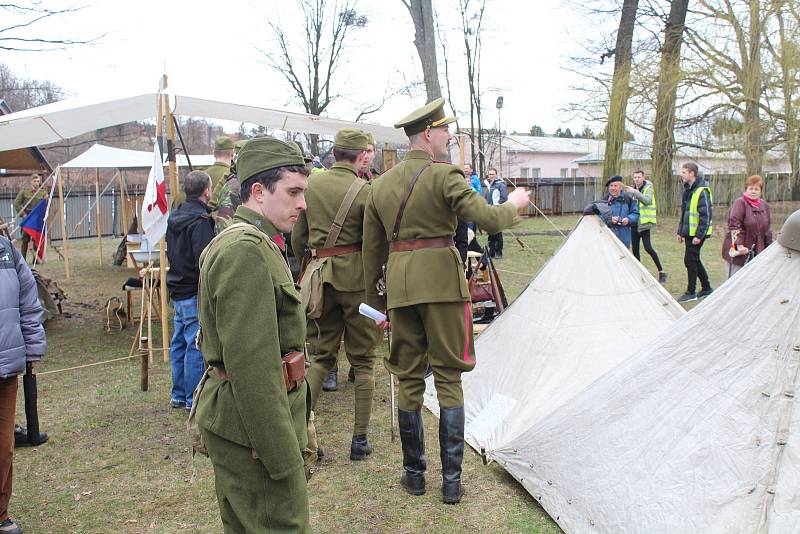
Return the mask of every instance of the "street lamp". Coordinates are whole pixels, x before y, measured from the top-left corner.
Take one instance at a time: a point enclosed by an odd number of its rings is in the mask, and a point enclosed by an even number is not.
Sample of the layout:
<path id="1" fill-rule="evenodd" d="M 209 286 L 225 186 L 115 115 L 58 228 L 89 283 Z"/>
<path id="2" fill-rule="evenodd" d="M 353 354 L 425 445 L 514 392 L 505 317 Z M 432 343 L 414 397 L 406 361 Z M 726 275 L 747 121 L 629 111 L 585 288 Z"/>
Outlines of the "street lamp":
<path id="1" fill-rule="evenodd" d="M 502 134 L 500 116 L 500 111 L 503 106 L 504 96 L 498 96 L 496 102 L 496 107 L 498 111 L 498 125 L 499 147 L 500 153 L 499 158 L 499 162 L 500 172 L 503 173 L 502 154 Z"/>

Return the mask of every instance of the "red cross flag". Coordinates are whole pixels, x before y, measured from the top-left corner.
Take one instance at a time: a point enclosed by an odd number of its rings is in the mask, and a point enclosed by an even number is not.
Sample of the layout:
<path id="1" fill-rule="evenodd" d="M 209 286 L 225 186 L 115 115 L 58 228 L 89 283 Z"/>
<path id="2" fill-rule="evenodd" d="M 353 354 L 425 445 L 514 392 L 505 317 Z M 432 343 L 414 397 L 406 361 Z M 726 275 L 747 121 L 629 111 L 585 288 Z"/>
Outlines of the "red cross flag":
<path id="1" fill-rule="evenodd" d="M 163 160 L 157 140 L 154 146 L 154 162 L 149 174 L 148 182 L 141 209 L 141 217 L 142 227 L 150 246 L 154 248 L 156 244 L 166 234 L 168 215 L 168 207 L 166 195 L 166 186 L 163 169 Z"/>

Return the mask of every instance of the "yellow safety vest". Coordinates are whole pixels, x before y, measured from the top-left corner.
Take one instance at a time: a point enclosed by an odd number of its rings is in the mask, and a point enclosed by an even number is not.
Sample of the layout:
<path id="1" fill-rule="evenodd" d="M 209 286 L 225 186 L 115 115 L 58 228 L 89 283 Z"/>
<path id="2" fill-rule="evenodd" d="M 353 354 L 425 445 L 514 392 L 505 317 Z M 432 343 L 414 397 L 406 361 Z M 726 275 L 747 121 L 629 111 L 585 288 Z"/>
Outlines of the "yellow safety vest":
<path id="1" fill-rule="evenodd" d="M 699 199 L 703 190 L 708 190 L 709 203 L 713 203 L 713 198 L 711 189 L 706 186 L 701 186 L 694 191 L 691 197 L 689 207 L 689 237 L 695 237 L 697 231 L 697 227 L 699 223 L 699 215 L 697 207 L 698 205 Z M 710 219 L 706 233 L 706 237 L 712 235 L 713 229 L 712 222 Z"/>
<path id="2" fill-rule="evenodd" d="M 640 202 L 639 209 L 640 216 L 638 224 L 641 226 L 647 224 L 656 224 L 657 220 L 657 210 L 655 193 L 653 189 L 652 184 L 648 181 L 645 182 L 642 192 L 643 196 L 647 196 L 648 191 L 652 191 L 651 203 L 645 206 Z"/>

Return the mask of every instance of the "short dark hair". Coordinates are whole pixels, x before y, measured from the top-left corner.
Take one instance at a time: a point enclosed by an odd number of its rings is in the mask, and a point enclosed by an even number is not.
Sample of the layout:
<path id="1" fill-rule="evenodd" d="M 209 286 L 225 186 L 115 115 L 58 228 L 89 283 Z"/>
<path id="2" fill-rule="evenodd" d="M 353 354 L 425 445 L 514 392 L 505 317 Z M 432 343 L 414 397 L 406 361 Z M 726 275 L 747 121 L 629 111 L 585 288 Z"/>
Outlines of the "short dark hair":
<path id="1" fill-rule="evenodd" d="M 497 172 L 496 168 L 492 167 L 490 167 L 487 172 L 487 173 L 493 171 L 494 171 L 496 175 L 497 173 Z"/>
<path id="2" fill-rule="evenodd" d="M 184 191 L 188 199 L 197 199 L 211 184 L 211 180 L 209 175 L 203 171 L 192 171 L 185 176 L 183 183 Z"/>
<path id="3" fill-rule="evenodd" d="M 641 174 L 643 176 L 645 175 L 644 171 L 640 169 L 638 169 L 633 172 L 634 175 L 639 174 Z"/>
<path id="4" fill-rule="evenodd" d="M 310 171 L 306 166 L 292 165 L 267 170 L 256 174 L 250 177 L 241 183 L 241 199 L 243 203 L 248 201 L 252 191 L 252 186 L 256 183 L 260 183 L 271 193 L 275 192 L 277 182 L 283 178 L 284 173 L 291 172 L 296 172 L 308 176 Z"/>
<path id="5" fill-rule="evenodd" d="M 349 149 L 337 147 L 333 147 L 333 154 L 336 161 L 342 161 L 351 163 L 355 162 L 359 154 L 365 150 L 357 149 Z"/>
<path id="6" fill-rule="evenodd" d="M 698 175 L 698 165 L 693 162 L 686 162 L 682 164 L 682 168 L 684 168 L 691 172 L 697 177 Z"/>

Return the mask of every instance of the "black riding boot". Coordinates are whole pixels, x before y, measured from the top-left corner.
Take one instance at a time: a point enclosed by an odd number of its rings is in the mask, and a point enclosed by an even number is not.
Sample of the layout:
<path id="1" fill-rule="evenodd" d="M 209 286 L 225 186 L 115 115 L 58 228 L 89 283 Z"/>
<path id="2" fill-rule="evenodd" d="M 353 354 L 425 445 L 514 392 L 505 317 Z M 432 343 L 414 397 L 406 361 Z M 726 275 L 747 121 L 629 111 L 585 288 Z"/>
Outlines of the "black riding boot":
<path id="1" fill-rule="evenodd" d="M 425 491 L 425 479 L 426 463 L 424 453 L 424 432 L 421 411 L 409 411 L 398 409 L 398 420 L 402 446 L 404 471 L 400 483 L 404 490 L 413 495 L 423 495 Z"/>
<path id="2" fill-rule="evenodd" d="M 444 504 L 456 504 L 460 501 L 464 493 L 461 483 L 462 465 L 464 446 L 464 426 L 465 416 L 463 407 L 440 409 L 439 439 L 443 481 L 442 490 Z"/>
<path id="3" fill-rule="evenodd" d="M 352 436 L 350 459 L 353 461 L 359 461 L 363 460 L 373 452 L 373 446 L 369 443 L 366 435 Z"/>
<path id="4" fill-rule="evenodd" d="M 323 391 L 330 392 L 338 390 L 338 368 L 334 367 L 324 381 L 322 387 Z"/>

